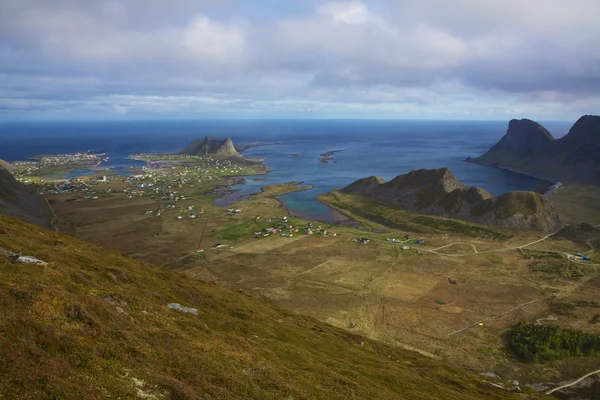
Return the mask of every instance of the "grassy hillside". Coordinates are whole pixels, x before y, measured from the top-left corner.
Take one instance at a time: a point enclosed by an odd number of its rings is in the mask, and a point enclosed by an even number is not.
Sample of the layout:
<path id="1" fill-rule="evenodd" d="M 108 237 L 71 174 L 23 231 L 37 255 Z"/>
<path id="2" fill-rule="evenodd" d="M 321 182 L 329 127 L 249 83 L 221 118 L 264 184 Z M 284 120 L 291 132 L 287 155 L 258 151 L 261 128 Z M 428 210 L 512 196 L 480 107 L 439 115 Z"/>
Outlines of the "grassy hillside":
<path id="1" fill-rule="evenodd" d="M 426 215 L 414 213 L 400 208 L 387 205 L 372 199 L 368 197 L 346 194 L 339 190 L 333 191 L 317 196 L 317 200 L 344 213 L 350 213 L 352 217 L 361 217 L 392 227 L 419 233 L 455 233 L 470 237 L 484 238 L 501 241 L 508 240 L 512 236 L 505 231 L 465 221 Z"/>
<path id="2" fill-rule="evenodd" d="M 362 338 L 309 318 L 290 313 L 244 294 L 189 279 L 183 275 L 138 262 L 122 255 L 0 215 L 0 250 L 37 257 L 48 264 L 13 264 L 4 256 L 0 256 L 0 399 L 98 399 L 102 398 L 193 399 L 485 399 L 521 398 L 482 382 L 481 377 L 427 358 Z M 198 311 L 189 313 L 166 307 L 171 302 Z"/>

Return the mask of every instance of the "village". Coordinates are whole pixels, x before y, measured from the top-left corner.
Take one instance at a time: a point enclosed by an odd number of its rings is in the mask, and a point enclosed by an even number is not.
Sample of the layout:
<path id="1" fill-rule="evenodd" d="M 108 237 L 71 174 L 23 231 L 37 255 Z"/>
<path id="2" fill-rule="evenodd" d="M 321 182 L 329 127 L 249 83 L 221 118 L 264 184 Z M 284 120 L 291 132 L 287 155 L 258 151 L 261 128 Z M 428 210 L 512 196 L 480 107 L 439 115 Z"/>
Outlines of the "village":
<path id="1" fill-rule="evenodd" d="M 306 188 L 297 182 L 275 185 L 226 207 L 214 206 L 223 193 L 216 188 L 229 186 L 248 176 L 266 172 L 253 164 L 222 159 L 175 155 L 171 157 L 146 157 L 145 165 L 124 175 L 105 173 L 71 179 L 36 177 L 45 180 L 39 187 L 40 193 L 50 202 L 58 217 L 56 224 L 61 231 L 154 264 L 272 301 L 284 308 L 314 317 L 367 336 L 430 354 L 456 357 L 455 348 L 494 348 L 502 332 L 517 319 L 538 316 L 556 303 L 546 303 L 547 293 L 556 293 L 565 304 L 579 304 L 580 298 L 569 294 L 594 277 L 594 255 L 586 244 L 578 245 L 563 237 L 540 238 L 535 234 L 520 232 L 500 241 L 419 227 L 413 229 L 387 226 L 352 215 L 354 224 L 331 224 L 292 216 L 277 198 L 281 194 Z M 494 322 L 475 325 L 474 332 L 456 334 L 447 342 L 447 334 L 537 299 L 541 301 Z M 594 307 L 577 307 L 568 323 L 578 329 L 593 317 Z M 495 361 L 494 354 L 474 352 L 465 356 L 465 363 L 474 367 Z M 535 263 L 550 252 L 557 267 L 541 269 Z M 526 254 L 518 250 L 524 246 L 530 251 Z"/>
<path id="2" fill-rule="evenodd" d="M 95 167 L 108 161 L 106 154 L 93 154 L 89 152 L 78 153 L 59 155 L 42 155 L 30 158 L 33 161 L 19 161 L 14 163 L 16 170 L 13 172 L 16 179 L 27 184 L 43 181 L 43 175 L 63 173 L 77 169 Z"/>

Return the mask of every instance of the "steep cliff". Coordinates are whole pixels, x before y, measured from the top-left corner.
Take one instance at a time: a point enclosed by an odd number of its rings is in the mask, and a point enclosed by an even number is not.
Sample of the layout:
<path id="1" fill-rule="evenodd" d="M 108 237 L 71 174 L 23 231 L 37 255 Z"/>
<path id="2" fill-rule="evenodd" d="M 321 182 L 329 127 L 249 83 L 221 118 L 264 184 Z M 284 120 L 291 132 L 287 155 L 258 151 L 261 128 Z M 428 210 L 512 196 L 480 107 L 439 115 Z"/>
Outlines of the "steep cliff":
<path id="1" fill-rule="evenodd" d="M 229 138 L 222 140 L 207 136 L 203 139 L 199 139 L 193 142 L 179 153 L 182 154 L 196 156 L 208 156 L 210 155 L 226 157 L 241 157 L 233 144 L 232 140 Z"/>
<path id="2" fill-rule="evenodd" d="M 480 188 L 468 186 L 458 181 L 448 168 L 433 170 L 416 170 L 404 175 L 400 175 L 388 182 L 376 177 L 361 179 L 342 189 L 343 193 L 367 196 L 385 204 L 396 206 L 415 212 L 459 219 L 503 228 L 535 230 L 545 232 L 554 232 L 563 226 L 552 205 L 544 196 L 533 192 L 510 192 L 497 197 Z"/>
<path id="3" fill-rule="evenodd" d="M 48 204 L 42 199 L 36 196 L 34 188 L 25 185 L 17 181 L 12 175 L 8 168 L 13 168 L 10 164 L 0 160 L 0 214 L 17 217 L 18 218 L 49 229 L 53 229 L 51 224 L 52 216 L 52 212 Z"/>
<path id="4" fill-rule="evenodd" d="M 553 181 L 586 183 L 591 184 L 600 184 L 600 116 L 587 115 L 580 118 L 573 126 L 567 135 L 559 139 L 554 139 L 550 133 L 538 123 L 526 119 L 510 121 L 508 130 L 504 137 L 486 153 L 476 158 L 467 159 L 480 164 L 504 167 L 538 176 Z"/>

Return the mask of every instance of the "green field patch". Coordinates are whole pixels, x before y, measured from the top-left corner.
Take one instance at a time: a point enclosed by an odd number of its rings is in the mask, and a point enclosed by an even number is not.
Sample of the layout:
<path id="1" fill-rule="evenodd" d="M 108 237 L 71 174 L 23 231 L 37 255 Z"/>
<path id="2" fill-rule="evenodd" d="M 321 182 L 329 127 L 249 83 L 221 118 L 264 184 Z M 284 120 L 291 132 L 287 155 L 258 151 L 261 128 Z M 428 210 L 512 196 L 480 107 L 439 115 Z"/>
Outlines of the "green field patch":
<path id="1" fill-rule="evenodd" d="M 218 236 L 224 240 L 234 241 L 243 238 L 251 238 L 254 232 L 261 231 L 267 226 L 263 223 L 252 220 L 248 220 L 241 223 L 233 225 L 228 226 L 218 232 Z"/>

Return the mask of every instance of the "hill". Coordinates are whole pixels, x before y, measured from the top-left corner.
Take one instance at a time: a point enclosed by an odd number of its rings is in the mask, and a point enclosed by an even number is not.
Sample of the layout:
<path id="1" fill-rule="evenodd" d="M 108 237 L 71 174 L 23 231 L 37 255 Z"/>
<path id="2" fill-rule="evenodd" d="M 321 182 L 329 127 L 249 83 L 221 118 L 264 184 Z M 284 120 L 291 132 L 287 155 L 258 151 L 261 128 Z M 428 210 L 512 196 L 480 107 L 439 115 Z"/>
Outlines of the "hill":
<path id="1" fill-rule="evenodd" d="M 50 229 L 54 229 L 51 224 L 52 216 L 52 211 L 46 202 L 35 194 L 35 188 L 27 186 L 17 181 L 11 174 L 12 165 L 0 160 L 0 214 L 14 216 L 37 225 Z"/>
<path id="2" fill-rule="evenodd" d="M 0 160 L 0 169 L 4 169 L 10 171 L 14 170 L 15 168 L 15 166 L 1 159 Z"/>
<path id="3" fill-rule="evenodd" d="M 408 174 L 400 175 L 388 182 L 378 177 L 372 177 L 361 179 L 342 189 L 342 193 L 364 196 L 374 199 L 384 204 L 400 207 L 414 212 L 454 218 L 504 228 L 536 230 L 549 233 L 558 230 L 562 225 L 550 202 L 542 195 L 531 192 L 509 192 L 497 197 L 477 187 L 470 187 L 458 181 L 448 168 L 433 170 L 414 170 Z"/>
<path id="4" fill-rule="evenodd" d="M 179 154 L 198 156 L 207 156 L 212 155 L 226 157 L 242 157 L 235 148 L 231 139 L 229 138 L 222 140 L 207 136 L 203 139 L 199 139 L 193 142 L 180 152 Z"/>
<path id="5" fill-rule="evenodd" d="M 510 121 L 508 130 L 504 137 L 487 152 L 479 157 L 466 159 L 469 161 L 481 164 L 503 167 L 534 175 L 553 181 L 580 183 L 600 185 L 600 116 L 585 115 L 580 118 L 563 138 L 556 139 L 544 128 L 536 122 L 526 119 Z"/>
<path id="6" fill-rule="evenodd" d="M 240 292 L 197 281 L 180 274 L 143 263 L 55 232 L 48 232 L 13 218 L 0 216 L 0 253 L 11 256 L 13 252 L 35 257 L 43 263 L 12 264 L 13 257 L 0 256 L 0 393 L 8 399 L 94 399 L 117 398 L 172 399 L 460 399 L 519 399 L 518 395 L 492 387 L 476 374 L 444 363 L 360 337 L 310 318 L 291 313 Z"/>

